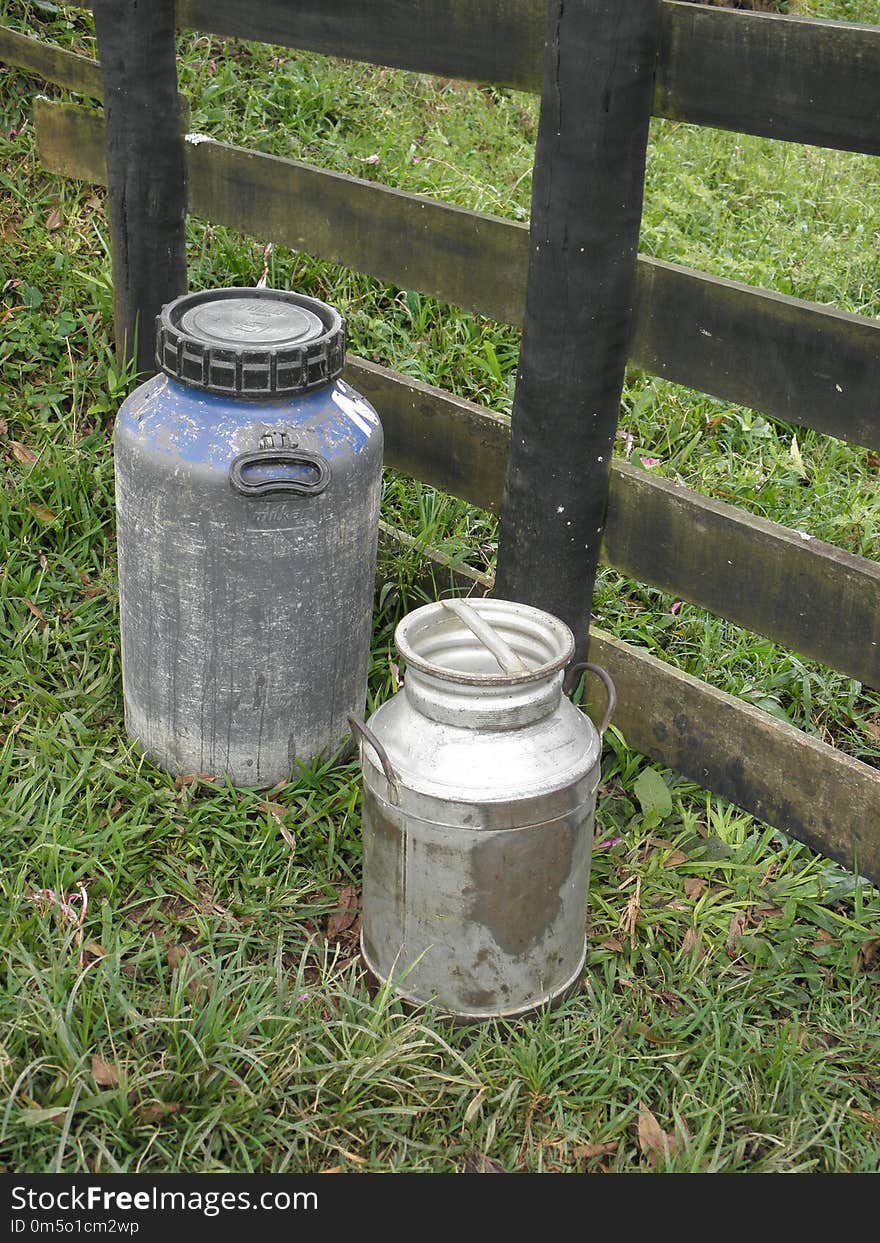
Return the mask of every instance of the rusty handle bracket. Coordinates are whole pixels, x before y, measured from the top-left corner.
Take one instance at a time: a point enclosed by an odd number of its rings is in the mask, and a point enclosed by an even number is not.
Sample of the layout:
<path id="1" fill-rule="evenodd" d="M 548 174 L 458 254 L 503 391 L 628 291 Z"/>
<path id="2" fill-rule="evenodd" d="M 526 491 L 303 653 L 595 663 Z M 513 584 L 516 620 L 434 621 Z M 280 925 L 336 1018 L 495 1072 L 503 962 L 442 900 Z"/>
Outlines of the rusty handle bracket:
<path id="1" fill-rule="evenodd" d="M 391 802 L 395 805 L 399 805 L 400 798 L 399 781 L 385 749 L 363 720 L 355 714 L 349 712 L 347 719 L 353 731 L 360 735 L 362 739 L 370 745 L 376 754 L 381 764 L 385 776 L 389 784 L 391 796 Z"/>
<path id="2" fill-rule="evenodd" d="M 599 665 L 589 662 L 581 662 L 570 667 L 567 673 L 572 674 L 579 671 L 588 671 L 594 673 L 602 682 L 607 692 L 607 705 L 599 729 L 599 736 L 603 736 L 614 712 L 617 702 L 617 693 L 613 682 L 607 671 Z"/>

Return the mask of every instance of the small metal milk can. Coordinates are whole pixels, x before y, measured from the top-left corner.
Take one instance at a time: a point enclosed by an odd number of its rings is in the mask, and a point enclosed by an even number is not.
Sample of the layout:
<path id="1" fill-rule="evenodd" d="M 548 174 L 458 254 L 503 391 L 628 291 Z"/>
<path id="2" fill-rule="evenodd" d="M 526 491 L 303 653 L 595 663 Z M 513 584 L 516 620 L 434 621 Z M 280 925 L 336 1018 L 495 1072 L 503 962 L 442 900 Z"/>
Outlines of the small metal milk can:
<path id="1" fill-rule="evenodd" d="M 517 1017 L 562 997 L 579 981 L 585 958 L 585 919 L 602 736 L 617 699 L 609 675 L 596 665 L 583 665 L 603 679 L 608 704 L 600 730 L 563 695 L 563 676 L 575 648 L 572 633 L 559 619 L 537 608 L 497 599 L 443 600 L 412 611 L 396 628 L 395 644 L 406 665 L 404 688 L 375 712 L 367 724 L 352 716 L 348 719 L 360 735 L 363 782 L 363 915 L 361 945 L 366 965 L 381 982 L 390 980 L 401 998 L 417 1004 L 432 1003 L 443 1012 L 467 1020 Z"/>

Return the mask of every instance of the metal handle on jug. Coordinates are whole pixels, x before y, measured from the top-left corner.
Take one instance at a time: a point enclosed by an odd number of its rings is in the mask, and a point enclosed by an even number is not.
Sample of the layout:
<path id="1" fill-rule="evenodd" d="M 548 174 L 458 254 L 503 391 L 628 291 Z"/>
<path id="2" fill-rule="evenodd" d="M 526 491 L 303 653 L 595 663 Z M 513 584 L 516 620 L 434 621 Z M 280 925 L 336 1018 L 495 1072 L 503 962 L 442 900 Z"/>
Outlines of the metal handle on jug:
<path id="1" fill-rule="evenodd" d="M 321 455 L 293 449 L 267 449 L 242 453 L 232 462 L 229 472 L 230 483 L 235 490 L 244 495 L 256 497 L 282 493 L 294 493 L 308 495 L 316 495 L 324 491 L 330 480 L 330 463 Z M 247 477 L 257 468 L 263 468 L 277 465 L 283 469 L 275 477 L 256 474 L 251 478 Z M 283 473 L 285 467 L 308 467 L 311 476 L 300 478 Z"/>
<path id="2" fill-rule="evenodd" d="M 589 662 L 581 662 L 570 667 L 569 673 L 574 673 L 580 671 L 589 671 L 595 674 L 602 682 L 607 692 L 607 702 L 605 712 L 598 730 L 600 737 L 604 735 L 617 703 L 617 693 L 613 682 L 607 671 L 599 665 Z"/>
<path id="3" fill-rule="evenodd" d="M 380 762 L 391 791 L 391 803 L 398 805 L 400 796 L 398 779 L 384 746 L 379 741 L 363 720 L 355 714 L 349 712 L 347 719 L 353 731 L 358 733 L 374 750 Z"/>

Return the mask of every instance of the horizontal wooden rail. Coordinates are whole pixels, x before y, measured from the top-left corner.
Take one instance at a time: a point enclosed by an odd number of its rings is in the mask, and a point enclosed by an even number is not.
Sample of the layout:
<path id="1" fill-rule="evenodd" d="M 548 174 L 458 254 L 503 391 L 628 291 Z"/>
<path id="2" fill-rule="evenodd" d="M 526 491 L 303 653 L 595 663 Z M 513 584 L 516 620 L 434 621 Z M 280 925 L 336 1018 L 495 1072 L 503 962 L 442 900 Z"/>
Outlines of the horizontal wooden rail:
<path id="1" fill-rule="evenodd" d="M 758 135 L 873 154 L 880 154 L 880 27 L 747 12 L 661 0 L 662 33 L 653 108 L 657 116 Z M 453 78 L 488 82 L 534 92 L 540 92 L 545 6 L 542 0 L 387 0 L 380 4 L 351 4 L 349 0 L 265 0 L 243 5 L 240 0 L 180 0 L 178 21 L 184 26 L 224 36 L 250 39 Z"/>
<path id="2" fill-rule="evenodd" d="M 752 815 L 880 884 L 880 771 L 731 696 L 592 625 L 590 657 L 609 671 L 617 688 L 618 700 L 613 719 L 630 746 L 730 801 Z M 421 550 L 432 581 L 440 591 L 482 595 L 491 590 L 491 579 L 469 567 L 451 563 L 440 551 L 427 547 Z M 398 542 L 411 551 L 413 539 L 386 525 L 380 538 L 390 549 Z"/>
<path id="3" fill-rule="evenodd" d="M 0 64 L 8 64 L 28 71 L 38 75 L 46 81 L 97 100 L 104 98 L 100 68 L 94 60 L 51 45 L 0 25 Z"/>
<path id="4" fill-rule="evenodd" d="M 880 686 L 880 565 L 618 461 L 612 466 L 602 559 L 631 577 L 668 591 L 873 686 Z M 348 379 L 378 407 L 385 427 L 387 464 L 494 512 L 501 508 L 509 438 L 509 421 L 476 405 L 362 359 L 351 358 L 347 370 Z"/>
<path id="5" fill-rule="evenodd" d="M 521 323 L 528 255 L 528 227 L 437 202 L 350 176 L 208 140 L 189 142 L 187 153 L 190 208 L 197 215 L 374 275 L 512 324 Z M 642 256 L 638 262 L 631 361 L 644 369 L 705 392 L 859 444 L 880 449 L 880 322 L 708 275 Z M 36 112 L 41 155 L 48 168 L 92 181 L 105 181 L 101 118 L 72 107 L 39 101 Z"/>
<path id="6" fill-rule="evenodd" d="M 605 544 L 605 559 L 629 574 L 707 608 L 873 686 L 880 686 L 880 566 L 621 463 L 613 465 Z M 385 424 L 389 464 L 485 508 L 499 510 L 503 490 L 509 437 L 509 421 L 442 391 L 362 361 L 352 362 L 352 382 L 374 400 Z M 37 101 L 38 140 L 43 161 L 52 169 L 100 180 L 103 157 L 100 123 L 76 108 Z M 247 153 L 239 195 L 253 230 L 273 237 L 273 209 L 286 238 L 306 220 L 310 209 L 297 197 L 297 212 L 281 210 L 292 198 L 255 189 L 254 172 L 290 163 Z M 191 208 L 223 223 L 232 223 L 214 210 L 211 186 L 230 149 L 208 141 L 188 146 Z M 396 227 L 387 229 L 402 251 L 405 213 L 416 213 L 410 228 L 418 228 L 421 199 L 380 190 L 386 202 L 405 199 Z M 387 230 L 367 227 L 370 217 L 365 214 L 362 228 L 348 229 L 358 254 L 373 246 L 372 236 Z M 325 198 L 327 243 L 332 243 L 332 209 Z M 369 183 L 356 183 L 357 193 L 377 192 Z M 412 261 L 418 264 L 421 247 L 412 246 Z"/>

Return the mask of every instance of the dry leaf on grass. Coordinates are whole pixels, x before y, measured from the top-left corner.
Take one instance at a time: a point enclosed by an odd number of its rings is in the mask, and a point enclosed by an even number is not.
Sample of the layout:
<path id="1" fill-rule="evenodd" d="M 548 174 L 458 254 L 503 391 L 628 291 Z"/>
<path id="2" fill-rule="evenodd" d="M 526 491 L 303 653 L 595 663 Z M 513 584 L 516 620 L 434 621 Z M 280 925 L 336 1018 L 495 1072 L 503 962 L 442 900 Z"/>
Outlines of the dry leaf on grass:
<path id="1" fill-rule="evenodd" d="M 629 937 L 631 949 L 635 947 L 635 935 L 640 909 L 641 877 L 636 882 L 635 892 L 628 900 L 625 906 L 620 919 L 620 926 L 624 934 Z"/>
<path id="2" fill-rule="evenodd" d="M 10 440 L 8 444 L 14 456 L 21 464 L 26 465 L 34 464 L 37 460 L 37 454 L 27 446 L 20 442 L 15 440 Z"/>
<path id="3" fill-rule="evenodd" d="M 205 772 L 197 772 L 199 773 L 186 774 L 178 776 L 175 780 L 175 788 L 179 790 L 200 781 L 213 782 L 217 780 L 216 776 Z"/>
<path id="4" fill-rule="evenodd" d="M 182 1106 L 177 1102 L 166 1102 L 154 1100 L 138 1105 L 135 1109 L 135 1113 L 141 1122 L 152 1123 L 161 1122 L 165 1117 L 178 1113 Z"/>
<path id="5" fill-rule="evenodd" d="M 574 1155 L 576 1159 L 588 1159 L 610 1154 L 616 1151 L 619 1145 L 617 1140 L 613 1140 L 602 1143 L 596 1143 L 579 1146 L 574 1149 Z"/>
<path id="6" fill-rule="evenodd" d="M 98 1086 L 107 1087 L 116 1087 L 119 1083 L 119 1072 L 115 1065 L 107 1063 L 94 1054 L 91 1060 L 91 1069 L 93 1078 Z"/>
<path id="7" fill-rule="evenodd" d="M 195 962 L 192 957 L 183 946 L 173 945 L 168 952 L 168 962 L 173 971 L 180 971 L 185 981 L 186 989 L 192 999 L 197 1001 L 202 989 L 202 983 L 198 975 Z"/>
<path id="8" fill-rule="evenodd" d="M 688 861 L 688 856 L 685 852 L 678 850 L 673 850 L 664 862 L 664 866 L 668 868 L 677 866 Z"/>
<path id="9" fill-rule="evenodd" d="M 678 1146 L 677 1138 L 674 1133 L 665 1132 L 653 1114 L 645 1105 L 640 1103 L 639 1107 L 638 1128 L 638 1141 L 642 1153 L 648 1156 L 651 1161 L 655 1163 L 659 1157 L 665 1158 L 676 1151 Z"/>
<path id="10" fill-rule="evenodd" d="M 46 524 L 50 523 L 56 520 L 57 516 L 56 512 L 49 508 L 38 503 L 31 503 L 30 508 L 36 517 L 42 522 Z"/>
<path id="11" fill-rule="evenodd" d="M 351 884 L 343 888 L 338 896 L 337 908 L 329 917 L 327 927 L 327 939 L 334 939 L 351 926 L 358 915 L 358 897 L 356 889 Z"/>
<path id="12" fill-rule="evenodd" d="M 687 929 L 682 944 L 682 953 L 687 954 L 695 951 L 699 957 L 703 957 L 705 952 L 699 942 L 699 938 L 696 929 L 692 927 Z"/>
<path id="13" fill-rule="evenodd" d="M 94 961 L 102 959 L 106 954 L 105 948 L 98 942 L 91 940 L 85 943 L 82 948 L 82 953 L 84 960 Z"/>
<path id="14" fill-rule="evenodd" d="M 875 971 L 880 970 L 880 938 L 876 938 L 862 943 L 857 954 L 857 962 L 859 967 L 865 971 Z"/>
<path id="15" fill-rule="evenodd" d="M 258 809 L 261 811 L 271 815 L 277 819 L 281 819 L 285 815 L 287 810 L 281 803 L 265 800 L 258 803 Z"/>
<path id="16" fill-rule="evenodd" d="M 484 1153 L 477 1150 L 470 1150 L 464 1154 L 462 1162 L 462 1172 L 467 1173 L 476 1173 L 480 1174 L 491 1173 L 508 1173 L 501 1163 Z"/>
<path id="17" fill-rule="evenodd" d="M 707 882 L 704 878 L 695 876 L 687 876 L 684 881 L 684 891 L 687 897 L 693 900 L 698 899 L 707 888 Z"/>
<path id="18" fill-rule="evenodd" d="M 32 614 L 37 618 L 40 631 L 45 630 L 47 624 L 44 612 L 40 607 L 35 604 L 32 600 L 25 598 L 24 603 Z"/>
<path id="19" fill-rule="evenodd" d="M 731 917 L 726 945 L 728 956 L 732 959 L 737 956 L 737 943 L 745 931 L 747 922 L 746 912 L 738 911 Z"/>

